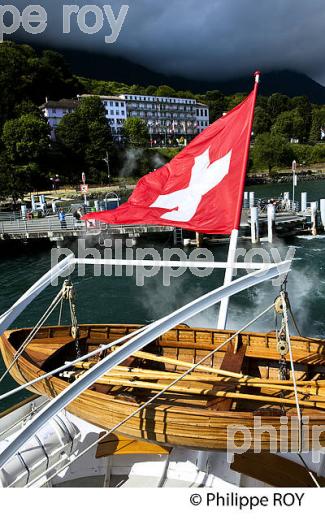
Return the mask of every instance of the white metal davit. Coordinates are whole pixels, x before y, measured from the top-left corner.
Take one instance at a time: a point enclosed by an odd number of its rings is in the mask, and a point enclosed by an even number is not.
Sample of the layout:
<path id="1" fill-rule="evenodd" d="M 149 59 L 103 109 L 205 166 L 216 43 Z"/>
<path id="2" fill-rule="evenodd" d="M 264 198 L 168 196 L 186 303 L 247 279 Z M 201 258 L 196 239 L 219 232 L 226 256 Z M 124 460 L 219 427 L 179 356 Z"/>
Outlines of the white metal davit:
<path id="1" fill-rule="evenodd" d="M 107 372 L 172 328 L 182 323 L 226 298 L 251 287 L 278 276 L 284 276 L 290 271 L 291 261 L 286 261 L 276 264 L 253 264 L 237 263 L 232 266 L 243 269 L 256 269 L 256 271 L 235 280 L 202 296 L 179 309 L 140 330 L 136 336 L 129 338 L 123 346 L 106 357 L 87 372 L 51 401 L 39 412 L 33 418 L 13 441 L 3 451 L 0 455 L 0 469 L 4 466 L 13 455 L 54 416 L 62 410 Z M 176 263 L 173 267 L 209 267 L 207 262 L 162 262 L 127 260 L 106 260 L 78 259 L 70 256 L 54 268 L 41 279 L 42 283 L 36 284 L 6 313 L 0 319 L 0 331 L 4 330 L 26 307 L 53 279 L 53 271 L 56 277 L 65 272 L 69 267 L 82 264 L 137 265 L 154 265 L 162 267 L 170 266 Z M 210 267 L 221 268 L 230 267 L 227 263 L 210 263 Z"/>

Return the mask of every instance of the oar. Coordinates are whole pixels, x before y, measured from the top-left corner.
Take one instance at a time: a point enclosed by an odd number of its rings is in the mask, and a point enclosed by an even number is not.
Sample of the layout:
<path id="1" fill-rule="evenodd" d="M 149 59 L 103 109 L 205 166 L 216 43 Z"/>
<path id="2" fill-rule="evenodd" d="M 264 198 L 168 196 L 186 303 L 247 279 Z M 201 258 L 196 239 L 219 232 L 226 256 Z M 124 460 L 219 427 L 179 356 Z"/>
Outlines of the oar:
<path id="1" fill-rule="evenodd" d="M 286 404 L 292 406 L 296 406 L 296 402 L 294 399 L 274 397 L 270 396 L 248 394 L 226 391 L 216 391 L 212 389 L 184 388 L 184 386 L 174 385 L 171 391 L 173 393 L 180 393 L 194 395 L 227 398 L 261 402 L 277 404 Z M 159 391 L 165 388 L 165 385 L 161 384 L 144 382 L 145 381 L 132 381 L 113 377 L 103 376 L 96 381 L 100 384 L 105 384 L 113 386 L 119 386 L 137 388 Z M 300 400 L 299 403 L 301 407 L 310 408 L 316 408 L 325 409 L 325 402 L 319 400 L 316 396 L 307 401 Z"/>
<path id="2" fill-rule="evenodd" d="M 195 366 L 195 370 L 207 372 L 214 374 L 232 378 L 240 380 L 242 382 L 260 382 L 273 384 L 277 384 L 284 385 L 282 384 L 292 385 L 292 381 L 283 381 L 279 379 L 275 379 L 269 380 L 270 379 L 253 378 L 250 376 L 246 376 L 240 373 L 227 371 L 204 365 L 200 365 L 196 366 L 194 364 L 177 359 L 145 352 L 141 351 L 134 353 L 133 357 L 141 359 L 149 360 L 158 362 L 165 363 L 177 366 L 181 366 L 185 368 L 191 368 Z M 321 386 L 325 386 L 325 381 L 301 381 L 297 380 L 297 385 L 311 385 L 316 387 Z M 319 383 L 323 383 L 322 385 Z"/>
<path id="3" fill-rule="evenodd" d="M 227 386 L 239 388 L 249 387 L 262 388 L 277 391 L 295 392 L 293 386 L 269 383 L 268 380 L 252 381 L 242 381 L 235 379 L 232 381 L 228 379 L 226 380 L 205 374 L 190 374 L 183 378 L 183 382 L 210 383 L 215 386 Z M 127 378 L 129 381 L 140 380 L 146 381 L 151 380 L 162 380 L 170 382 L 174 380 L 179 374 L 172 372 L 159 371 L 124 367 L 117 367 L 105 375 L 105 377 L 112 378 Z M 309 391 L 302 387 L 297 391 L 300 393 L 307 396 L 311 395 L 317 395 L 315 389 Z M 91 363 L 79 363 L 76 367 L 83 369 L 87 369 Z"/>
<path id="4" fill-rule="evenodd" d="M 292 380 L 269 379 L 255 378 L 248 376 L 241 376 L 234 373 L 237 377 L 232 376 L 222 377 L 200 373 L 201 374 L 194 373 L 184 376 L 184 381 L 209 382 L 216 384 L 239 384 L 243 386 L 272 387 L 275 389 L 287 391 L 293 391 Z M 121 366 L 117 366 L 111 371 L 107 373 L 111 375 L 116 373 L 121 377 L 138 377 L 146 379 L 174 379 L 180 375 L 176 372 L 152 370 Z M 297 384 L 302 387 L 299 391 L 301 393 L 318 395 L 317 392 L 321 395 L 325 395 L 325 385 L 325 381 L 318 382 L 314 381 L 297 381 Z M 96 362 L 83 362 L 76 363 L 75 367 L 83 370 L 87 370 L 96 364 Z M 156 359 L 162 359 L 158 355 Z M 319 384 L 324 382 L 324 385 Z M 175 360 L 175 365 L 177 360 Z"/>

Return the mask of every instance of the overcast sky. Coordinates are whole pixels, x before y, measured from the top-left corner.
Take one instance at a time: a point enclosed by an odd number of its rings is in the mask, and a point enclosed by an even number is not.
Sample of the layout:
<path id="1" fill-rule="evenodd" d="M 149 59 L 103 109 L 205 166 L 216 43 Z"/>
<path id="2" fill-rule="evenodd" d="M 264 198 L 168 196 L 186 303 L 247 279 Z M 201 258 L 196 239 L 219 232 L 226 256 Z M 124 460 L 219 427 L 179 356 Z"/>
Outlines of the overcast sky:
<path id="1" fill-rule="evenodd" d="M 31 43 L 46 43 L 50 46 L 60 46 L 94 50 L 122 56 L 157 71 L 199 79 L 227 79 L 250 73 L 259 68 L 263 71 L 290 69 L 306 73 L 325 85 L 325 0 L 118 0 L 39 0 L 31 2 L 23 0 L 5 3 L 22 8 L 32 3 L 42 5 L 48 12 L 48 27 L 43 34 L 28 37 Z M 116 17 L 122 4 L 129 4 L 129 10 L 117 42 L 112 44 L 106 44 L 103 38 L 111 33 L 108 22 L 98 34 L 88 35 L 82 33 L 78 28 L 75 17 L 71 19 L 71 34 L 62 35 L 62 6 L 74 3 L 80 6 L 92 4 L 99 6 L 111 4 Z M 89 25 L 95 18 L 89 17 Z"/>

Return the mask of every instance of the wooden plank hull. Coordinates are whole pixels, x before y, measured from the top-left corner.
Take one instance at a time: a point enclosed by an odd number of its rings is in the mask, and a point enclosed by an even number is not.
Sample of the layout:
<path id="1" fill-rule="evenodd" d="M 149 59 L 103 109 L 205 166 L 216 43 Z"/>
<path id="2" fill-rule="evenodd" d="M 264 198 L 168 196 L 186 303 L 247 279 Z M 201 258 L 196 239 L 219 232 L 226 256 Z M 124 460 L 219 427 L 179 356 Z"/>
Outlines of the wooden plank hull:
<path id="1" fill-rule="evenodd" d="M 178 395 L 167 398 L 161 398 L 127 422 L 118 432 L 136 439 L 142 439 L 168 446 L 181 446 L 195 449 L 214 450 L 224 450 L 229 448 L 231 439 L 239 446 L 243 443 L 243 427 L 246 433 L 246 446 L 250 451 L 256 449 L 256 442 L 263 451 L 269 451 L 271 447 L 280 450 L 287 444 L 287 451 L 297 450 L 298 428 L 295 408 L 287 410 L 287 418 L 295 424 L 285 432 L 279 416 L 259 414 L 255 411 L 229 410 L 214 410 L 208 408 L 206 399 L 197 398 L 187 402 Z M 79 417 L 106 430 L 111 428 L 138 408 L 138 404 L 109 393 L 103 393 L 94 388 L 86 391 L 68 406 L 68 410 Z M 171 355 L 180 360 L 197 361 L 231 335 L 231 332 L 209 331 L 179 327 L 166 334 L 158 340 L 157 347 L 166 355 Z M 241 341 L 245 344 L 247 358 L 266 360 L 276 359 L 274 335 L 252 334 L 242 335 Z M 308 424 L 304 428 L 305 447 L 309 450 L 319 447 L 318 442 L 325 446 L 325 410 L 304 410 L 304 416 L 308 416 Z M 294 358 L 297 363 L 324 364 L 325 360 L 324 355 L 324 342 L 316 340 L 303 340 L 297 337 L 293 342 Z M 81 332 L 90 336 L 93 345 L 111 341 L 133 330 L 138 326 L 114 325 L 89 325 L 81 327 Z M 45 373 L 29 355 L 21 357 L 11 370 L 11 375 L 19 384 L 23 384 Z M 30 390 L 36 394 L 54 397 L 65 389 L 69 383 L 58 377 L 52 377 L 34 385 Z M 56 341 L 60 346 L 59 337 L 66 338 L 69 331 L 66 327 L 52 327 L 42 329 L 36 341 L 46 344 L 39 351 L 39 356 L 47 347 L 53 350 Z M 6 366 L 10 365 L 18 348 L 12 344 L 10 332 L 1 337 L 0 343 L 2 355 Z M 206 365 L 220 366 L 226 348 L 211 359 Z M 313 445 L 313 430 L 315 426 L 324 427 L 324 431 L 318 437 Z M 274 444 L 270 444 L 270 428 L 274 433 Z M 261 366 L 261 372 L 270 368 Z"/>

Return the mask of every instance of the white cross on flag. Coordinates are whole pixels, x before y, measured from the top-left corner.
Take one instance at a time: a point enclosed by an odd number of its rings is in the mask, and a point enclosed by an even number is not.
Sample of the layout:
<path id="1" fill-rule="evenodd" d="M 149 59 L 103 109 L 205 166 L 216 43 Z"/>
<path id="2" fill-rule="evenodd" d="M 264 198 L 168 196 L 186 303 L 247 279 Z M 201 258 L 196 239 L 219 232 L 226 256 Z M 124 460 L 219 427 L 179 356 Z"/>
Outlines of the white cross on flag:
<path id="1" fill-rule="evenodd" d="M 230 234 L 233 229 L 239 229 L 243 194 L 257 88 L 257 81 L 254 90 L 242 103 L 211 125 L 199 135 L 171 161 L 159 169 L 141 178 L 128 201 L 115 210 L 92 213 L 87 217 L 111 224 L 157 224 L 165 226 L 169 225 L 211 234 Z"/>

